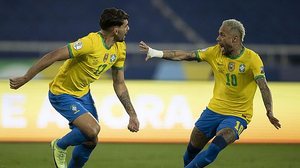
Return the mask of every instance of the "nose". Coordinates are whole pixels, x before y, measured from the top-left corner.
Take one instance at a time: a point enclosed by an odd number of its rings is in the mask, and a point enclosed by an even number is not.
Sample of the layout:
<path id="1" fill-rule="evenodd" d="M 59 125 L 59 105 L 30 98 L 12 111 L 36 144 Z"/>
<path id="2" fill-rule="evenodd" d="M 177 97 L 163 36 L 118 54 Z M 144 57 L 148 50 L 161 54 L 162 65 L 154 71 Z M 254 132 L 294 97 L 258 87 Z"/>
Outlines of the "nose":
<path id="1" fill-rule="evenodd" d="M 217 42 L 220 42 L 220 37 L 219 35 L 216 39 Z"/>

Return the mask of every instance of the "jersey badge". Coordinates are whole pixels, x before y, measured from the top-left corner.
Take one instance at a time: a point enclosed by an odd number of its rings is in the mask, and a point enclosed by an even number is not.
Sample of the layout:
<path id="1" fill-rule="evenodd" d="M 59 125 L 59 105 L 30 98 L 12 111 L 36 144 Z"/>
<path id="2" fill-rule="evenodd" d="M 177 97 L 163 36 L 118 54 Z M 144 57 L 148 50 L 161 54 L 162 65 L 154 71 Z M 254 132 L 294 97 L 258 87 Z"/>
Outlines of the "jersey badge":
<path id="1" fill-rule="evenodd" d="M 103 62 L 106 62 L 108 58 L 109 54 L 107 53 L 106 52 L 103 58 Z"/>
<path id="2" fill-rule="evenodd" d="M 260 69 L 262 71 L 259 73 L 264 74 L 265 73 L 264 68 L 262 65 Z"/>
<path id="3" fill-rule="evenodd" d="M 201 52 L 203 52 L 207 50 L 209 48 L 203 48 L 205 49 L 200 49 Z"/>
<path id="4" fill-rule="evenodd" d="M 115 62 L 116 58 L 116 55 L 114 53 L 112 56 L 111 54 L 110 61 L 111 62 Z"/>
<path id="5" fill-rule="evenodd" d="M 245 68 L 245 64 L 240 64 L 239 69 L 240 74 L 241 73 L 245 72 L 246 66 Z"/>
<path id="6" fill-rule="evenodd" d="M 229 62 L 228 66 L 228 70 L 231 72 L 234 71 L 235 67 L 235 63 L 233 62 Z"/>
<path id="7" fill-rule="evenodd" d="M 77 50 L 81 49 L 83 45 L 81 41 L 79 40 L 73 43 L 75 44 L 73 46 L 75 50 Z"/>

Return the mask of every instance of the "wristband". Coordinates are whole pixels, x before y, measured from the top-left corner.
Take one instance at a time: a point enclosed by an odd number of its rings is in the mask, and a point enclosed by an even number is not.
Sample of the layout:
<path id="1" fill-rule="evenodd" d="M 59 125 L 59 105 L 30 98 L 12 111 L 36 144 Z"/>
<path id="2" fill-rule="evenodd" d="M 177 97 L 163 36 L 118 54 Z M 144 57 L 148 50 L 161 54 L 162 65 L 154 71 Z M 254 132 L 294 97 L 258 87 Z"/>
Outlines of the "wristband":
<path id="1" fill-rule="evenodd" d="M 147 55 L 151 58 L 155 57 L 162 58 L 163 56 L 163 51 L 159 50 L 156 50 L 149 47 L 149 49 Z"/>

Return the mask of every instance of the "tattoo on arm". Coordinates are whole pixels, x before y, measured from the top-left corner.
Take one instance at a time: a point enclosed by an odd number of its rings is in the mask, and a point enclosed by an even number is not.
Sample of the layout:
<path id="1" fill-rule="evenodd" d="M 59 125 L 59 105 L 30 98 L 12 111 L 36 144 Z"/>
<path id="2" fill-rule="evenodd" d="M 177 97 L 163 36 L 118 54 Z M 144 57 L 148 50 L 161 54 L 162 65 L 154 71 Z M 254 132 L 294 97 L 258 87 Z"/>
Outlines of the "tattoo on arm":
<path id="1" fill-rule="evenodd" d="M 136 115 L 133 105 L 132 105 L 128 91 L 124 81 L 124 77 L 123 72 L 119 70 L 113 69 L 112 72 L 113 81 L 113 85 L 115 92 L 122 104 L 129 116 L 133 116 Z"/>
<path id="2" fill-rule="evenodd" d="M 262 96 L 263 101 L 266 109 L 268 113 L 269 112 L 273 112 L 273 108 L 272 108 L 273 106 L 271 92 L 268 86 L 267 85 L 266 80 L 264 79 L 259 79 L 258 78 L 257 83 L 259 86 Z"/>
<path id="3" fill-rule="evenodd" d="M 120 100 L 124 106 L 126 110 L 131 111 L 133 110 L 133 107 L 131 103 L 129 95 L 127 90 L 125 91 L 119 95 L 118 96 Z"/>
<path id="4" fill-rule="evenodd" d="M 163 58 L 170 60 L 171 60 L 176 57 L 176 51 L 172 50 L 167 50 L 165 51 L 164 52 L 164 57 Z"/>
<path id="5" fill-rule="evenodd" d="M 126 111 L 129 115 L 130 116 L 135 115 L 135 111 L 131 102 L 127 89 L 125 89 L 127 90 L 123 92 L 119 95 L 118 96 L 119 99 L 123 105 Z"/>
<path id="6" fill-rule="evenodd" d="M 184 60 L 188 61 L 192 61 L 197 60 L 196 55 L 194 51 L 189 51 L 173 50 L 165 50 L 163 51 L 164 53 L 163 58 L 168 60 L 179 61 Z"/>

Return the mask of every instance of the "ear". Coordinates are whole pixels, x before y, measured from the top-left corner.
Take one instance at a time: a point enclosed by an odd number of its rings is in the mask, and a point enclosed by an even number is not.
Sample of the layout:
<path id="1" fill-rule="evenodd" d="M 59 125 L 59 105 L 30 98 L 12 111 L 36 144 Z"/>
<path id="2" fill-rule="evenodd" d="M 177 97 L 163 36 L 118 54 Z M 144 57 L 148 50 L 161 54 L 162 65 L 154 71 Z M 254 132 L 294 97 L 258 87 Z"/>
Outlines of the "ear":
<path id="1" fill-rule="evenodd" d="M 237 42 L 238 38 L 237 36 L 234 36 L 232 41 L 235 42 Z"/>
<path id="2" fill-rule="evenodd" d="M 116 35 L 117 35 L 119 30 L 117 26 L 116 25 L 113 29 L 113 33 Z"/>

